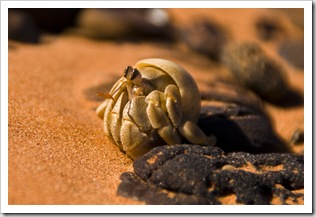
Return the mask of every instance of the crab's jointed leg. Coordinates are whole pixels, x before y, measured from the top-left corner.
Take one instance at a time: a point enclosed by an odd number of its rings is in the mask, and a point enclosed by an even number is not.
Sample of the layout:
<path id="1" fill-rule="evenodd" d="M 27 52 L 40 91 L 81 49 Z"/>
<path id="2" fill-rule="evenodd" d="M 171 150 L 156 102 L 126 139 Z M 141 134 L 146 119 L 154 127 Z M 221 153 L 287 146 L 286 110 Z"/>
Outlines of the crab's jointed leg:
<path id="1" fill-rule="evenodd" d="M 207 145 L 214 146 L 216 142 L 216 137 L 214 136 L 207 137 L 204 133 L 194 122 L 188 120 L 186 121 L 185 121 L 180 125 L 178 129 L 180 132 L 186 139 L 194 144 L 203 145 Z"/>
<path id="2" fill-rule="evenodd" d="M 162 92 L 155 90 L 156 91 L 152 91 L 146 98 L 146 101 L 148 105 L 146 110 L 149 120 L 151 124 L 154 129 L 158 129 L 158 134 L 169 144 L 179 144 L 181 143 L 181 139 L 177 132 L 175 128 L 169 120 L 166 114 L 167 109 L 161 106 L 165 104 L 164 95 Z"/>
<path id="3" fill-rule="evenodd" d="M 122 120 L 122 113 L 125 106 L 128 101 L 128 95 L 125 90 L 118 98 L 114 105 L 109 118 L 108 126 L 111 134 L 116 144 L 120 144 L 121 143 L 120 139 L 120 135 Z"/>
<path id="4" fill-rule="evenodd" d="M 199 127 L 193 122 L 187 119 L 184 115 L 182 111 L 181 99 L 179 89 L 174 85 L 168 85 L 165 90 L 164 94 L 158 91 L 154 91 L 148 95 L 146 99 L 148 106 L 146 111 L 152 126 L 159 129 L 159 135 L 169 144 L 176 144 L 181 142 L 180 138 L 177 131 L 189 141 L 194 144 L 207 145 L 214 145 L 216 141 L 215 137 L 207 137 Z M 171 123 L 166 115 L 166 114 L 170 117 Z M 176 136 L 178 139 L 170 139 Z"/>
<path id="5" fill-rule="evenodd" d="M 150 139 L 145 132 L 149 132 L 151 130 L 151 126 L 148 118 L 145 112 L 146 105 L 144 96 L 138 96 L 140 97 L 135 97 L 130 100 L 125 106 L 123 113 L 123 118 L 122 125 L 120 131 L 120 136 L 122 145 L 122 149 L 132 158 L 134 159 L 140 156 L 149 151 L 152 147 Z"/>
<path id="6" fill-rule="evenodd" d="M 172 123 L 175 127 L 177 127 L 181 124 L 182 120 L 183 113 L 182 109 L 180 92 L 179 91 L 178 87 L 175 85 L 168 85 L 165 89 L 164 94 L 166 109 L 168 113 L 170 119 Z"/>

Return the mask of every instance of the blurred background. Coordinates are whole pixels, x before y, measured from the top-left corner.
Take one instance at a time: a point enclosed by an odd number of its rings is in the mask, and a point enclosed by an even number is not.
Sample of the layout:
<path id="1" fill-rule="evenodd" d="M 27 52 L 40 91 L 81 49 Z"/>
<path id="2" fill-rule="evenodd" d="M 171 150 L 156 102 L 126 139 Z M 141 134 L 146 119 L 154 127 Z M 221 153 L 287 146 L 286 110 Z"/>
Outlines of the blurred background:
<path id="1" fill-rule="evenodd" d="M 248 20 L 250 9 L 140 9 L 73 9 L 69 8 L 65 9 L 25 8 L 23 9 L 9 9 L 9 39 L 27 43 L 40 43 L 45 41 L 45 36 L 51 35 L 55 36 L 59 34 L 75 34 L 94 39 L 105 40 L 124 40 L 136 42 L 146 40 L 152 40 L 169 42 L 182 42 L 190 49 L 208 56 L 213 59 L 219 59 L 220 52 L 226 42 L 233 39 L 239 40 L 242 36 L 242 32 L 249 35 L 249 38 L 254 36 L 262 42 L 281 42 L 287 38 L 300 35 L 293 32 L 293 28 L 289 28 L 289 21 L 303 32 L 304 26 L 304 9 L 297 8 L 281 9 L 269 9 L 264 13 L 259 8 L 259 12 L 256 16 L 257 10 L 251 10 L 254 12 Z M 294 51 L 298 52 L 302 52 L 302 45 L 296 42 Z M 302 65 L 297 58 L 293 58 L 295 66 L 302 67 Z M 246 24 L 251 27 L 250 31 L 243 28 Z M 288 53 L 284 51 L 279 51 L 282 53 Z M 284 16 L 290 19 L 285 20 Z"/>
<path id="2" fill-rule="evenodd" d="M 304 9 L 300 8 L 276 9 L 163 9 L 89 9 L 35 8 L 26 8 L 22 9 L 9 9 L 9 40 L 32 44 L 38 44 L 48 42 L 58 35 L 73 35 L 98 40 L 121 42 L 136 42 L 152 41 L 174 46 L 182 51 L 198 53 L 216 62 L 221 62 L 224 48 L 232 41 L 252 41 L 264 47 L 266 46 L 275 49 L 277 53 L 291 65 L 298 69 L 303 69 L 304 65 L 303 33 L 304 29 Z"/>

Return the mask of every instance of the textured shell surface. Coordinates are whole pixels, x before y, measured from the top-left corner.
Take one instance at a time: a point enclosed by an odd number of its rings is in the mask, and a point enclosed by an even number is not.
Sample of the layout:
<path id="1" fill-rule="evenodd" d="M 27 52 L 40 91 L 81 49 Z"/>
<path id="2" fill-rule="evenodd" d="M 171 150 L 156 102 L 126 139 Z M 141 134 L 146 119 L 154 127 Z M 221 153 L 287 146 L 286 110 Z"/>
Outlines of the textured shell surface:
<path id="1" fill-rule="evenodd" d="M 197 121 L 200 115 L 200 108 L 201 110 L 200 102 L 201 96 L 197 85 L 194 79 L 190 74 L 190 73 L 176 63 L 167 60 L 161 59 L 146 59 L 140 61 L 136 63 L 134 67 L 139 69 L 145 78 L 149 80 L 159 88 L 165 88 L 169 84 L 174 83 L 178 86 L 181 96 L 181 100 L 183 107 L 183 111 L 189 119 L 193 121 Z M 162 76 L 159 78 L 157 78 L 157 74 L 151 70 L 156 69 L 165 75 L 170 75 L 168 76 Z"/>

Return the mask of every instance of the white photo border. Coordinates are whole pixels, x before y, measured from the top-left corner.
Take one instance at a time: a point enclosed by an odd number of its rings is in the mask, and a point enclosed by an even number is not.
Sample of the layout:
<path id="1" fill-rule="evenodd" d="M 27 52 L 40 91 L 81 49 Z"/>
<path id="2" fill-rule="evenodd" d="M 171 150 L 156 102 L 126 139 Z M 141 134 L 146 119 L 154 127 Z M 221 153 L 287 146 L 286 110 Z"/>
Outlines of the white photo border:
<path id="1" fill-rule="evenodd" d="M 312 75 L 313 71 L 312 64 L 312 1 L 1 1 L 1 213 L 312 213 L 313 192 L 312 185 L 312 166 L 313 162 L 312 157 L 313 152 L 312 127 Z M 119 8 L 123 5 L 126 8 L 179 8 L 179 4 L 183 8 L 304 8 L 304 113 L 304 154 L 304 169 L 305 173 L 304 180 L 304 205 L 282 206 L 258 206 L 254 205 L 250 206 L 223 205 L 215 206 L 173 206 L 131 205 L 9 205 L 8 202 L 8 36 L 8 8 L 100 8 L 104 7 L 111 8 Z"/>

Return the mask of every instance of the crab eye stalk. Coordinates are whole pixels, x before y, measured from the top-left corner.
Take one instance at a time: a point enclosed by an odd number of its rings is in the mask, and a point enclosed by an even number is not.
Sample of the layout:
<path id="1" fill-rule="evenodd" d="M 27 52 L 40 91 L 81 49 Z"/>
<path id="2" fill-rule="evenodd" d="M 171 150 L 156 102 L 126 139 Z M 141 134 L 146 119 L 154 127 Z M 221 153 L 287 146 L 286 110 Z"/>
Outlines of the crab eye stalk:
<path id="1" fill-rule="evenodd" d="M 142 80 L 142 78 L 141 73 L 135 68 L 130 67 L 132 66 L 127 66 L 125 69 L 124 73 L 124 77 L 129 81 L 130 81 L 134 84 L 138 85 L 141 84 Z"/>
<path id="2" fill-rule="evenodd" d="M 124 71 L 124 77 L 129 80 L 130 80 L 131 73 L 132 73 L 134 69 L 130 66 L 127 66 Z"/>
<path id="3" fill-rule="evenodd" d="M 132 73 L 130 78 L 133 83 L 137 85 L 141 84 L 142 80 L 142 77 L 140 72 L 135 68 L 136 69 L 133 69 Z"/>

